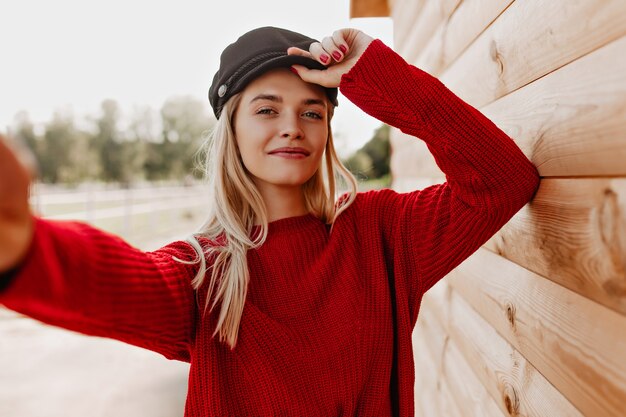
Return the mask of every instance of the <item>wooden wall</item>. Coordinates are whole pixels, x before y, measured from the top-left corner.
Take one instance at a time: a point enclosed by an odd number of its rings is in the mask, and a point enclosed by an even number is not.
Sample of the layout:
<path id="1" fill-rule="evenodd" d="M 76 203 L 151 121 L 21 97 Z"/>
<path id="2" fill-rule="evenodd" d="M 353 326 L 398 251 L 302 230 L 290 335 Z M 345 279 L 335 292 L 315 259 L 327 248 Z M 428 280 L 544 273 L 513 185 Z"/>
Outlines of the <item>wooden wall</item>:
<path id="1" fill-rule="evenodd" d="M 411 63 L 440 78 L 451 90 L 479 109 L 509 134 L 538 168 L 543 179 L 537 196 L 487 243 L 426 295 L 414 335 L 416 371 L 416 416 L 571 416 L 608 417 L 626 416 L 626 0 L 396 0 L 390 4 L 394 27 L 395 49 Z M 442 181 L 442 175 L 423 143 L 396 130 L 392 132 L 392 171 L 396 190 L 405 191 Z"/>

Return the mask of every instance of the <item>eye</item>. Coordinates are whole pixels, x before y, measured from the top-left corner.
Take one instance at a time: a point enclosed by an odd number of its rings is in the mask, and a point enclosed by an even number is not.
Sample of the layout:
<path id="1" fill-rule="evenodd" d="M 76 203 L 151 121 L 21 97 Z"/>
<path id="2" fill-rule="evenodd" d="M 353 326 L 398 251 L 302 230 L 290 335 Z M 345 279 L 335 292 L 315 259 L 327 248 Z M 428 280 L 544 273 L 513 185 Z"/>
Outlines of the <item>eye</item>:
<path id="1" fill-rule="evenodd" d="M 308 111 L 304 113 L 307 117 L 310 117 L 315 119 L 319 119 L 319 120 L 323 119 L 323 117 L 320 113 L 312 111 Z"/>
<path id="2" fill-rule="evenodd" d="M 270 114 L 275 111 L 274 110 L 270 108 L 261 108 L 255 113 L 258 114 Z"/>

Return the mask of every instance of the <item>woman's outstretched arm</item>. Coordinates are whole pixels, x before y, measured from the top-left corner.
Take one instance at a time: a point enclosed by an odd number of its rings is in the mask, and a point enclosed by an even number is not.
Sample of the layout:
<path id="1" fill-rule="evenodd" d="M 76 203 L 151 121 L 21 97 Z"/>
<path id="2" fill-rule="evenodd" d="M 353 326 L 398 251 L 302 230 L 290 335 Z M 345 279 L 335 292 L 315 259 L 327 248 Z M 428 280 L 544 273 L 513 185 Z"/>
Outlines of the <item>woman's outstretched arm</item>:
<path id="1" fill-rule="evenodd" d="M 79 222 L 64 222 L 43 220 L 32 215 L 28 203 L 29 175 L 0 137 L 0 303 L 9 308 L 47 323 L 87 334 L 113 338 L 156 351 L 171 359 L 189 360 L 189 351 L 195 325 L 195 297 L 190 283 L 196 271 L 195 266 L 183 264 L 172 259 L 194 260 L 195 252 L 187 243 L 177 242 L 156 251 L 146 253 L 132 247 L 119 238 Z"/>

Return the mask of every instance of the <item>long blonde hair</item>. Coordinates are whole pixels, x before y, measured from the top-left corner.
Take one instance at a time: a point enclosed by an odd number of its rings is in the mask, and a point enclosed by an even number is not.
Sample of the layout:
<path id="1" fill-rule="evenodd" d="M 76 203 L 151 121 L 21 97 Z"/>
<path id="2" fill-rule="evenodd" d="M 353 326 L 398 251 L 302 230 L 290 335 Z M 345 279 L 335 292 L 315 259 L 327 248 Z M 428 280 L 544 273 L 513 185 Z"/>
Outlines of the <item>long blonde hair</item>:
<path id="1" fill-rule="evenodd" d="M 262 196 L 251 179 L 240 158 L 233 129 L 233 116 L 241 98 L 241 92 L 230 98 L 223 108 L 221 115 L 203 148 L 206 153 L 205 174 L 209 184 L 210 208 L 208 219 L 198 232 L 187 239 L 197 252 L 197 259 L 187 263 L 201 263 L 192 285 L 196 292 L 203 285 L 208 274 L 207 259 L 212 270 L 204 309 L 205 314 L 213 294 L 212 311 L 221 300 L 221 308 L 217 325 L 213 337 L 219 332 L 220 342 L 227 342 L 231 349 L 235 347 L 247 292 L 249 274 L 246 255 L 248 250 L 260 247 L 265 241 L 268 231 L 268 215 Z M 357 193 L 357 183 L 354 177 L 339 160 L 334 147 L 330 121 L 334 113 L 334 106 L 329 102 L 328 119 L 328 136 L 322 165 L 303 186 L 305 202 L 308 211 L 330 226 L 331 234 L 333 224 L 339 215 L 353 203 Z M 348 192 L 340 194 L 337 185 L 338 178 L 345 183 Z M 260 222 L 260 232 L 250 236 L 256 219 Z M 200 237 L 209 239 L 210 244 L 201 245 Z"/>

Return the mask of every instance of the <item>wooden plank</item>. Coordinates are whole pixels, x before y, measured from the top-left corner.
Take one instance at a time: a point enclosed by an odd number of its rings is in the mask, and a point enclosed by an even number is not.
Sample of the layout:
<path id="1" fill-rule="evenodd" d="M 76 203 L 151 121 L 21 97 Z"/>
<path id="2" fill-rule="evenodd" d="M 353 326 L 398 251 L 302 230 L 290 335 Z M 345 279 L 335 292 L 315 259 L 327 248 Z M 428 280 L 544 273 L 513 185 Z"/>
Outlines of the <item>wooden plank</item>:
<path id="1" fill-rule="evenodd" d="M 615 60 L 616 56 L 626 56 L 626 36 L 617 40 L 502 98 L 481 109 L 483 113 L 514 139 L 523 151 L 537 165 L 541 176 L 609 176 L 626 175 L 626 84 L 626 60 Z M 398 171 L 398 177 L 434 177 L 443 175 L 423 142 L 403 133 L 396 129 L 391 130 L 392 151 L 392 169 Z"/>
<path id="2" fill-rule="evenodd" d="M 436 415 L 444 417 L 461 417 L 464 415 L 460 411 L 450 390 L 447 383 L 438 369 L 436 359 L 433 355 L 432 351 L 428 349 L 427 343 L 430 339 L 428 335 L 418 330 L 413 334 L 414 354 L 416 364 L 416 404 L 418 397 L 422 410 L 422 414 L 426 416 Z M 419 392 L 417 384 L 419 379 Z"/>
<path id="3" fill-rule="evenodd" d="M 480 110 L 513 138 L 524 152 L 537 166 L 542 176 L 626 176 L 626 59 L 615 59 L 626 56 L 626 40 L 625 36 L 496 101 Z"/>
<path id="4" fill-rule="evenodd" d="M 441 80 L 462 98 L 476 107 L 481 107 L 529 83 L 626 34 L 626 2 L 622 0 L 584 1 L 556 1 L 529 0 L 515 2 L 473 43 L 465 51 L 442 75 Z"/>
<path id="5" fill-rule="evenodd" d="M 582 295 L 626 315 L 626 179 L 589 178 L 585 179 L 546 179 L 542 181 L 534 199 L 522 209 L 495 235 L 484 245 L 489 249 L 526 268 Z"/>
<path id="6" fill-rule="evenodd" d="M 371 17 L 385 17 L 389 16 L 389 8 L 386 0 L 351 0 L 350 5 L 350 18 Z"/>
<path id="7" fill-rule="evenodd" d="M 583 415 L 518 352 L 507 342 L 471 307 L 454 291 L 450 292 L 449 300 L 429 291 L 423 298 L 422 306 L 433 311 L 446 331 L 459 348 L 467 362 L 495 400 L 498 406 L 505 415 L 517 415 L 529 417 L 582 417 Z M 439 317 L 446 317 L 445 309 L 449 309 L 447 322 Z"/>
<path id="8" fill-rule="evenodd" d="M 397 0 L 391 8 L 391 17 L 393 21 L 394 39 L 394 50 L 401 50 L 402 45 L 404 45 L 408 31 L 413 27 L 426 1 L 427 0 Z"/>
<path id="9" fill-rule="evenodd" d="M 529 271 L 485 249 L 481 249 L 450 273 L 448 281 L 459 294 L 492 326 L 527 359 L 575 406 L 586 416 L 623 417 L 626 401 L 626 317 L 606 308 Z"/>
<path id="10" fill-rule="evenodd" d="M 395 191 L 400 192 L 411 192 L 415 190 L 421 190 L 428 187 L 432 185 L 439 184 L 445 182 L 446 178 L 398 178 L 393 180 L 392 187 Z"/>
<path id="11" fill-rule="evenodd" d="M 391 151 L 390 164 L 393 176 L 418 178 L 421 177 L 444 177 L 443 173 L 437 165 L 432 155 L 423 141 L 412 136 L 403 133 L 394 127 L 390 132 L 390 141 Z"/>
<path id="12" fill-rule="evenodd" d="M 414 334 L 414 344 L 418 346 L 417 352 L 423 353 L 424 349 L 419 345 L 425 343 L 433 363 L 439 368 L 437 372 L 441 381 L 447 388 L 452 399 L 456 404 L 458 408 L 462 409 L 467 416 L 496 417 L 503 417 L 502 413 L 491 396 L 467 363 L 455 344 L 436 319 L 428 310 L 424 310 L 417 324 Z"/>
<path id="13" fill-rule="evenodd" d="M 435 1 L 431 0 L 426 2 L 415 22 L 412 28 L 409 32 L 398 50 L 403 57 L 409 62 L 414 62 L 420 52 L 428 42 L 441 22 L 449 18 L 459 4 L 461 0 L 439 0 Z"/>
<path id="14" fill-rule="evenodd" d="M 514 0 L 464 0 L 452 14 L 449 19 L 444 20 L 435 33 L 417 57 L 414 64 L 423 70 L 435 76 L 440 74 L 476 39 L 478 35 L 486 29 Z"/>
<path id="15" fill-rule="evenodd" d="M 413 346 L 415 370 L 415 383 L 414 387 L 415 393 L 415 417 L 422 417 L 440 416 L 440 412 L 435 407 L 436 401 L 433 400 L 435 396 L 434 392 L 436 383 L 435 375 L 436 369 L 430 359 L 425 343 L 419 335 L 419 331 L 413 333 Z"/>
<path id="16" fill-rule="evenodd" d="M 427 417 L 434 416 L 440 416 L 445 417 L 441 410 L 438 399 L 437 386 L 437 370 L 429 355 L 429 352 L 425 343 L 424 337 L 418 331 L 413 334 L 414 359 L 416 372 L 415 379 L 415 403 L 416 415 L 420 414 Z"/>

